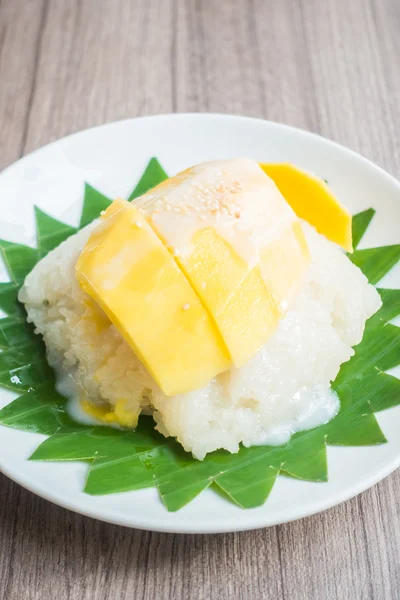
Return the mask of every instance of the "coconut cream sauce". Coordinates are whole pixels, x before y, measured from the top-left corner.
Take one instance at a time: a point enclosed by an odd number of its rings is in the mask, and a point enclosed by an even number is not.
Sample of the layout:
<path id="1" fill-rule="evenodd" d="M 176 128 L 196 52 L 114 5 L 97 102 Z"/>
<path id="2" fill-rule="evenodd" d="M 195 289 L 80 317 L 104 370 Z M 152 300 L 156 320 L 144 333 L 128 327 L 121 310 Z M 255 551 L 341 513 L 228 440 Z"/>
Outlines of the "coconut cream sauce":
<path id="1" fill-rule="evenodd" d="M 260 252 L 280 237 L 296 221 L 296 215 L 284 199 L 273 181 L 267 177 L 258 164 L 246 157 L 233 160 L 209 162 L 189 169 L 176 177 L 166 181 L 135 201 L 135 206 L 144 212 L 154 224 L 162 239 L 172 248 L 176 255 L 187 256 L 192 252 L 192 240 L 197 231 L 211 226 L 221 238 L 225 239 L 248 266 L 249 271 L 260 262 Z"/>

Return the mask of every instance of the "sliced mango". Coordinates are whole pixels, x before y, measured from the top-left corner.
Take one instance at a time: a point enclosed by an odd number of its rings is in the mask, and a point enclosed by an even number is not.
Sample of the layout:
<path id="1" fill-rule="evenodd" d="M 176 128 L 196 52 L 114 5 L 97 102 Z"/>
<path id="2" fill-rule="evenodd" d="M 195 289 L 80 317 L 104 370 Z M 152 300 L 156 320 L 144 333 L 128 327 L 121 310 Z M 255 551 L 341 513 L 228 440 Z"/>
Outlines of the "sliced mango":
<path id="1" fill-rule="evenodd" d="M 291 164 L 275 164 L 261 163 L 260 165 L 263 170 L 275 183 L 286 200 L 290 205 L 299 218 L 306 220 L 315 227 L 317 231 L 346 250 L 352 253 L 352 219 L 350 214 L 340 203 L 323 180 Z"/>
<path id="2" fill-rule="evenodd" d="M 292 300 L 296 294 L 302 282 L 302 278 L 308 266 L 310 258 L 310 254 L 304 234 L 299 221 L 295 221 L 290 228 L 287 229 L 281 237 L 263 250 L 260 264 L 262 276 L 267 288 L 269 289 L 272 297 L 281 314 L 285 314 Z"/>
<path id="3" fill-rule="evenodd" d="M 229 367 L 230 361 L 226 347 L 213 321 L 171 255 L 144 218 L 143 213 L 124 200 L 116 200 L 104 214 L 102 221 L 92 233 L 77 262 L 76 274 L 81 287 L 100 305 L 164 392 L 168 395 L 184 393 L 203 386 L 212 378 Z"/>
<path id="4" fill-rule="evenodd" d="M 221 238 L 211 226 L 197 232 L 192 239 L 193 251 L 187 256 L 177 257 L 177 261 L 201 299 L 212 315 L 237 367 L 242 366 L 250 357 L 254 355 L 276 328 L 280 314 L 273 297 L 264 282 L 259 267 L 254 267 L 250 272 L 247 264 L 222 237 Z"/>
<path id="5" fill-rule="evenodd" d="M 152 226 L 171 252 L 215 322 L 228 349 L 233 363 L 239 367 L 255 354 L 272 334 L 298 288 L 309 262 L 307 246 L 298 220 L 274 184 L 253 160 L 244 158 L 203 164 L 179 173 L 137 200 L 139 206 L 147 212 Z M 293 226 L 296 222 L 299 227 L 295 234 Z"/>
<path id="6" fill-rule="evenodd" d="M 224 340 L 233 353 L 236 367 L 241 367 L 254 355 L 274 332 L 279 322 L 280 314 L 273 297 L 264 282 L 259 267 L 254 267 L 246 278 L 235 290 L 229 298 L 223 311 L 219 316 L 220 330 L 224 330 Z"/>

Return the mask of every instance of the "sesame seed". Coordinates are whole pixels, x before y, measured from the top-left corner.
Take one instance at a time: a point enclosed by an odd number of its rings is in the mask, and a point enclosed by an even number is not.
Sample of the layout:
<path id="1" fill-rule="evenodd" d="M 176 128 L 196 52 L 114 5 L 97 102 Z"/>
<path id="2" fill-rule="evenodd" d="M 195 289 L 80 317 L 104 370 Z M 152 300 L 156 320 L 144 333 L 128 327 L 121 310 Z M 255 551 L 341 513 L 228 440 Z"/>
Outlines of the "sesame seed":
<path id="1" fill-rule="evenodd" d="M 202 289 L 205 289 L 206 287 L 206 282 L 202 282 L 201 285 Z"/>
<path id="2" fill-rule="evenodd" d="M 135 224 L 140 230 L 142 227 L 142 223 L 140 221 L 136 221 Z"/>
<path id="3" fill-rule="evenodd" d="M 100 213 L 101 217 L 102 216 L 104 215 L 106 211 L 104 210 L 103 209 Z"/>
<path id="4" fill-rule="evenodd" d="M 178 248 L 174 248 L 173 251 L 173 256 L 177 256 L 176 257 L 180 255 L 180 252 Z"/>
<path id="5" fill-rule="evenodd" d="M 185 311 L 189 310 L 190 306 L 190 303 L 187 303 L 183 305 L 182 308 Z"/>

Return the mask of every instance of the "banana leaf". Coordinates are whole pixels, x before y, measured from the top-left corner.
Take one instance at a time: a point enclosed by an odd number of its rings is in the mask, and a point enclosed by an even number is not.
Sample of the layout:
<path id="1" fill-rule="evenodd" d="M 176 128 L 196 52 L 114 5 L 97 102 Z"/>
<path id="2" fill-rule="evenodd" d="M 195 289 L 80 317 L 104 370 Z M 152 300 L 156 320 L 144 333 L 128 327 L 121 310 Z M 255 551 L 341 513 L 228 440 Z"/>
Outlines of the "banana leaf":
<path id="1" fill-rule="evenodd" d="M 20 395 L 0 411 L 0 424 L 20 430 L 40 433 L 48 436 L 33 453 L 29 460 L 42 461 L 83 461 L 89 466 L 84 490 L 89 494 L 100 495 L 156 487 L 167 509 L 172 512 L 181 508 L 210 486 L 226 499 L 244 508 L 260 506 L 265 502 L 280 474 L 299 479 L 322 483 L 328 480 L 326 445 L 371 446 L 388 443 L 373 413 L 397 406 L 400 402 L 400 380 L 384 372 L 400 364 L 400 329 L 389 322 L 400 313 L 400 290 L 379 289 L 384 305 L 367 323 L 364 337 L 351 360 L 343 365 L 332 387 L 340 397 L 341 407 L 337 416 L 327 424 L 308 431 L 297 433 L 283 446 L 242 447 L 235 455 L 222 450 L 208 454 L 203 461 L 196 460 L 173 439 L 164 437 L 155 430 L 151 417 L 141 417 L 135 431 L 120 430 L 105 426 L 84 425 L 74 422 L 66 412 L 66 400 L 56 392 L 54 374 L 47 364 L 44 346 L 25 319 L 24 310 L 17 300 L 18 290 L 26 275 L 45 254 L 77 231 L 36 208 L 37 249 L 0 240 L 0 251 L 10 276 L 10 282 L 0 284 L 0 308 L 6 315 L 0 322 L 0 386 L 17 391 Z M 373 284 L 377 283 L 400 260 L 400 244 L 355 251 L 351 259 L 366 275 Z M 82 214 L 78 229 L 88 224 L 112 201 L 89 184 L 85 184 Z M 156 158 L 152 158 L 128 200 L 133 200 L 168 177 Z M 353 240 L 356 248 L 374 216 L 374 210 L 370 209 L 353 216 Z"/>

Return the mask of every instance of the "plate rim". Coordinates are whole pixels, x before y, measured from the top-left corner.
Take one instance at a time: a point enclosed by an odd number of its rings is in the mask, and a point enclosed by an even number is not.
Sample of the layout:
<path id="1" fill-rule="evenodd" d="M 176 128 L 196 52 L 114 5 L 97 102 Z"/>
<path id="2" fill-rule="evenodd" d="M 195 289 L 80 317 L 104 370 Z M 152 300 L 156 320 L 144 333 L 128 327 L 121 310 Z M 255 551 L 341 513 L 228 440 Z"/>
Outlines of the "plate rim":
<path id="1" fill-rule="evenodd" d="M 105 123 L 73 132 L 50 142 L 35 149 L 21 157 L 0 171 L 0 177 L 22 163 L 27 159 L 44 151 L 64 141 L 78 137 L 88 132 L 123 124 L 135 121 L 136 122 L 152 120 L 191 118 L 201 119 L 210 117 L 218 119 L 229 120 L 237 120 L 256 123 L 262 123 L 277 129 L 284 129 L 288 131 L 294 131 L 299 134 L 314 138 L 321 143 L 327 144 L 334 147 L 338 150 L 343 151 L 355 159 L 378 172 L 383 176 L 388 179 L 400 189 L 400 181 L 382 167 L 375 163 L 370 159 L 363 155 L 332 139 L 317 133 L 292 125 L 259 117 L 240 115 L 233 113 L 222 113 L 199 111 L 201 112 L 187 112 L 165 113 L 124 118 L 111 121 L 106 121 Z"/>

